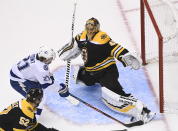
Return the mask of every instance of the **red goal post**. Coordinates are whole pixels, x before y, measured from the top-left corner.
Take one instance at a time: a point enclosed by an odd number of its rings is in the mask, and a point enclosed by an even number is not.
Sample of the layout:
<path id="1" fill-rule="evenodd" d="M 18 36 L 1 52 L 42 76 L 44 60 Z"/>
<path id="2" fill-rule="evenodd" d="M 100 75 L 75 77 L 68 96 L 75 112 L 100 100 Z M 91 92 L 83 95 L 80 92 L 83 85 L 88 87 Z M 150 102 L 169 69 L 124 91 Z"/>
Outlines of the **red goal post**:
<path id="1" fill-rule="evenodd" d="M 159 66 L 158 65 L 159 71 L 159 98 L 160 112 L 163 113 L 165 104 L 164 101 L 164 67 L 165 69 L 164 65 L 169 56 L 176 56 L 178 53 L 178 31 L 176 11 L 172 4 L 167 0 L 140 0 L 140 6 L 141 26 L 141 52 L 142 64 L 144 65 L 157 61 Z"/>

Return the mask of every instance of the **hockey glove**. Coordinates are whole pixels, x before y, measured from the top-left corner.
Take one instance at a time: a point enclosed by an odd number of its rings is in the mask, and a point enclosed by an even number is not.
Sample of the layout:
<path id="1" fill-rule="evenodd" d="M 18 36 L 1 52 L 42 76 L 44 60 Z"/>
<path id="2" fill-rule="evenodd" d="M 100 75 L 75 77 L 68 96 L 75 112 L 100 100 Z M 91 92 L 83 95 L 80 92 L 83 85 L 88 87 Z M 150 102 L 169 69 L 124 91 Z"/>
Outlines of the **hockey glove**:
<path id="1" fill-rule="evenodd" d="M 65 84 L 64 83 L 60 83 L 60 88 L 58 92 L 61 97 L 65 97 L 69 96 L 69 91 Z"/>
<path id="2" fill-rule="evenodd" d="M 77 57 L 81 54 L 81 50 L 79 48 L 77 43 L 73 37 L 72 40 L 61 48 L 58 52 L 59 57 L 63 60 L 65 61 L 73 59 Z"/>
<path id="3" fill-rule="evenodd" d="M 132 55 L 126 55 L 122 57 L 122 61 L 128 66 L 129 66 L 133 67 L 131 68 L 136 70 L 140 68 L 140 63 L 137 58 Z"/>

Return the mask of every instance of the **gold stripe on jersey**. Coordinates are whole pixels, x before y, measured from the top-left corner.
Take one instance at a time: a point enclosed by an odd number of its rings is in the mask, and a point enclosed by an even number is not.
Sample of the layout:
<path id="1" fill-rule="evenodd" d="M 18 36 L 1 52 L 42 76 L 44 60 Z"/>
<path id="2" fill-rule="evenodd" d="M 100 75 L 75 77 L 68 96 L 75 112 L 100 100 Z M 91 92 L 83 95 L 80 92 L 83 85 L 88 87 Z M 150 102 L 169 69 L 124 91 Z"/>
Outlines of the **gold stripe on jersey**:
<path id="1" fill-rule="evenodd" d="M 13 131 L 29 131 L 25 129 L 19 129 L 13 128 Z"/>
<path id="2" fill-rule="evenodd" d="M 109 103 L 104 99 L 103 98 L 104 103 L 109 107 L 114 110 L 117 111 L 124 113 L 126 113 L 130 111 L 131 110 L 136 107 L 135 105 L 125 104 L 124 104 L 120 106 L 115 106 Z"/>
<path id="3" fill-rule="evenodd" d="M 117 45 L 111 52 L 111 56 L 115 56 L 113 57 L 118 58 L 122 52 L 125 48 L 121 47 L 123 46 Z"/>
<path id="4" fill-rule="evenodd" d="M 19 107 L 19 102 L 16 102 L 12 104 L 5 109 L 1 112 L 0 111 L 0 115 L 3 114 L 8 114 L 9 111 L 16 107 Z"/>
<path id="5" fill-rule="evenodd" d="M 94 66 L 90 67 L 85 67 L 86 71 L 96 71 L 106 68 L 111 65 L 113 64 L 117 64 L 116 63 L 114 59 L 114 57 L 108 57 L 108 58 L 101 62 L 102 63 L 98 63 Z"/>
<path id="6" fill-rule="evenodd" d="M 98 44 L 105 44 L 109 42 L 110 41 L 110 37 L 104 32 L 98 32 L 94 37 L 92 41 L 90 41 L 91 43 Z M 86 38 L 87 32 L 85 31 L 83 31 L 80 37 L 81 42 L 82 41 L 86 40 Z"/>
<path id="7" fill-rule="evenodd" d="M 116 52 L 115 58 L 118 58 L 119 55 L 120 57 L 120 55 L 125 48 L 122 47 L 117 53 Z"/>
<path id="8" fill-rule="evenodd" d="M 29 103 L 25 100 L 25 99 L 21 101 L 21 109 L 24 114 L 32 119 L 34 119 L 34 112 L 35 110 L 31 104 Z"/>
<path id="9" fill-rule="evenodd" d="M 0 115 L 4 114 L 8 114 L 8 113 L 12 108 L 12 106 L 9 106 L 1 112 L 0 111 Z M 0 131 L 1 131 L 1 130 L 0 129 Z"/>
<path id="10" fill-rule="evenodd" d="M 4 129 L 0 128 L 0 131 L 6 131 Z"/>
<path id="11" fill-rule="evenodd" d="M 119 45 L 117 45 L 113 50 L 112 48 L 111 55 L 112 56 L 114 56 L 114 52 L 121 46 Z"/>

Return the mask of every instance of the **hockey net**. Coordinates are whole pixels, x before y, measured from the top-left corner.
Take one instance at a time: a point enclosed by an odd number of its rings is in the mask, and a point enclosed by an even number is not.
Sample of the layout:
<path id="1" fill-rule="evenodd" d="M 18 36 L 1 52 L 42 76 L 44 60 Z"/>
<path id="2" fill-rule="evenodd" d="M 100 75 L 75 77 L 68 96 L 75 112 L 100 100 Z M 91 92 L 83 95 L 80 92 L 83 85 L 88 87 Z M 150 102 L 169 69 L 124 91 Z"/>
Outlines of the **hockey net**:
<path id="1" fill-rule="evenodd" d="M 161 113 L 166 112 L 178 112 L 178 97 L 177 99 L 171 93 L 175 93 L 176 89 L 176 85 L 172 85 L 171 82 L 167 81 L 166 79 L 171 79 L 166 77 L 168 76 L 173 77 L 175 76 L 170 76 L 170 72 L 172 71 L 174 75 L 178 73 L 178 68 L 174 68 L 176 69 L 169 71 L 172 62 L 173 63 L 177 63 L 178 65 L 178 22 L 177 13 L 176 9 L 172 3 L 174 3 L 167 0 L 141 0 L 141 44 L 142 42 L 141 49 L 141 56 L 143 63 L 143 65 L 157 63 L 157 68 L 159 76 L 159 97 L 160 111 Z M 170 92 L 170 91 L 172 87 L 174 90 L 174 92 Z M 170 89 L 170 87 L 167 86 L 172 86 Z M 155 73 L 157 72 L 156 70 Z"/>

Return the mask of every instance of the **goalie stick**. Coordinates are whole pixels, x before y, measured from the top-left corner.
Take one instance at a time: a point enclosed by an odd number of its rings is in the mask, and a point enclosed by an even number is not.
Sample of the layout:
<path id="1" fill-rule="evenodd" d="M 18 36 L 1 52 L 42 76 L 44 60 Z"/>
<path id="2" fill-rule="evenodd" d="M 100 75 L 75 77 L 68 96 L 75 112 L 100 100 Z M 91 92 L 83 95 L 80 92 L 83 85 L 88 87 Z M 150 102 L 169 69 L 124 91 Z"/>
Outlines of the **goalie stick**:
<path id="1" fill-rule="evenodd" d="M 69 60 L 67 61 L 66 70 L 65 79 L 65 83 L 67 90 L 69 87 L 68 88 L 69 85 L 69 80 L 70 72 L 71 64 L 71 60 Z M 74 4 L 74 8 L 72 18 L 72 27 L 71 28 L 72 34 L 71 35 L 73 39 L 74 27 L 75 19 L 75 15 L 77 3 L 77 1 L 75 1 Z M 78 105 L 80 102 L 76 99 L 70 95 L 66 97 L 65 96 L 66 100 L 68 100 L 71 104 L 75 105 Z"/>
<path id="2" fill-rule="evenodd" d="M 115 121 L 120 124 L 121 124 L 126 127 L 131 128 L 129 127 L 139 126 L 144 124 L 143 121 L 140 120 L 140 121 L 133 122 L 129 123 L 125 123 L 119 120 L 104 112 L 90 104 L 86 102 L 74 95 L 70 93 L 70 96 L 74 97 L 76 99 L 84 104 L 89 107 L 100 113 L 109 118 Z"/>

